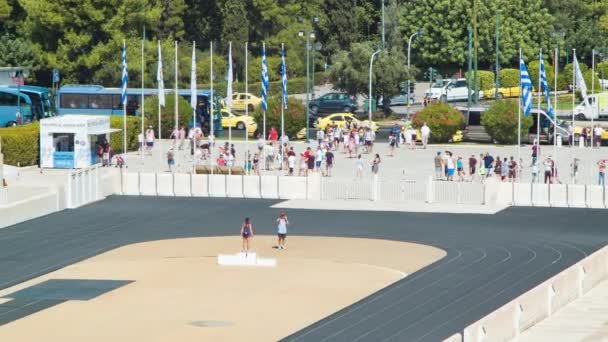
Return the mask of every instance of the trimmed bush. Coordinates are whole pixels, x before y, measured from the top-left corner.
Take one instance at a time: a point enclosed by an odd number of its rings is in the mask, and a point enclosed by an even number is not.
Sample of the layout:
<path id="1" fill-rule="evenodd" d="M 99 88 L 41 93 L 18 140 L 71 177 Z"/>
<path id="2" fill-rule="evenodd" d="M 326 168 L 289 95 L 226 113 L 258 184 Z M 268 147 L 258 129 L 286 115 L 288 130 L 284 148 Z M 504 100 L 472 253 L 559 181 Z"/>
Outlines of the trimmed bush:
<path id="1" fill-rule="evenodd" d="M 175 96 L 172 94 L 167 94 L 165 98 L 165 106 L 161 108 L 161 112 L 162 138 L 167 139 L 170 137 L 175 125 Z M 145 117 L 148 125 L 152 125 L 157 136 L 158 134 L 158 96 L 152 96 L 145 99 Z M 193 112 L 189 102 L 182 97 L 178 96 L 178 122 L 180 126 L 190 127 Z"/>
<path id="2" fill-rule="evenodd" d="M 288 98 L 288 109 L 284 110 L 285 130 L 286 134 L 290 137 L 295 137 L 297 132 L 306 126 L 306 108 L 302 101 L 292 98 Z M 275 127 L 280 135 L 281 131 L 281 96 L 273 96 L 268 98 L 268 110 L 266 116 L 266 136 L 272 127 Z M 263 133 L 263 113 L 260 106 L 258 106 L 254 114 L 254 118 L 258 126 L 258 131 Z"/>
<path id="3" fill-rule="evenodd" d="M 501 87 L 509 88 L 514 87 L 518 87 L 519 85 L 520 71 L 517 69 L 506 68 L 499 71 L 499 82 Z"/>
<path id="4" fill-rule="evenodd" d="M 141 118 L 138 116 L 127 116 L 127 150 L 130 151 L 138 150 L 138 134 L 141 133 Z M 119 115 L 112 115 L 110 118 L 110 124 L 111 128 L 119 129 L 122 131 L 110 134 L 110 146 L 114 153 L 122 153 L 123 149 L 123 131 L 122 133 L 123 125 L 123 116 Z"/>
<path id="5" fill-rule="evenodd" d="M 538 90 L 539 72 L 540 63 L 538 59 L 537 59 L 530 62 L 527 66 L 530 77 L 536 92 Z M 545 59 L 544 63 L 546 71 L 547 79 L 549 85 L 552 89 L 554 85 L 554 67 Z"/>
<path id="6" fill-rule="evenodd" d="M 431 104 L 415 114 L 412 119 L 412 123 L 415 128 L 421 128 L 425 122 L 431 131 L 430 138 L 432 142 L 440 142 L 438 143 L 448 142 L 456 132 L 464 126 L 464 118 L 462 113 L 445 103 L 439 103 L 435 104 Z"/>
<path id="7" fill-rule="evenodd" d="M 592 82 L 592 75 L 593 73 L 591 69 L 589 69 L 583 73 L 583 78 L 584 78 L 587 89 L 588 94 L 591 94 L 592 89 L 597 93 L 601 92 L 601 87 L 600 83 L 599 78 L 600 77 L 596 71 L 594 78 L 594 82 Z M 595 84 L 594 88 L 592 88 L 592 83 L 596 83 Z"/>
<path id="8" fill-rule="evenodd" d="M 518 140 L 517 134 L 518 132 L 518 113 L 517 102 L 509 100 L 499 100 L 495 102 L 493 106 L 483 113 L 481 121 L 487 133 L 496 141 L 503 144 L 516 144 Z M 521 127 L 522 137 L 526 132 L 526 135 L 533 123 L 533 119 L 531 116 L 525 117 L 522 112 Z"/>
<path id="9" fill-rule="evenodd" d="M 495 85 L 495 80 L 494 73 L 490 71 L 480 70 L 478 72 L 478 76 L 479 90 L 485 91 L 486 90 L 492 89 Z M 474 80 L 474 73 L 471 73 L 471 76 Z M 472 89 L 474 89 L 474 83 L 471 83 Z M 467 78 L 468 74 L 465 74 L 465 78 Z"/>
<path id="10" fill-rule="evenodd" d="M 17 166 L 27 166 L 38 165 L 39 159 L 39 123 L 35 122 L 30 124 L 6 128 L 0 128 L 0 137 L 2 149 L 2 153 L 4 154 L 4 163 L 7 164 Z"/>
<path id="11" fill-rule="evenodd" d="M 570 90 L 569 86 L 572 84 L 573 76 L 573 64 L 571 63 L 565 66 L 563 70 L 559 73 L 558 78 L 558 86 L 559 90 Z M 579 65 L 584 77 L 585 77 L 585 74 L 589 68 L 586 64 L 582 63 L 579 60 Z M 591 83 L 586 81 L 588 88 L 590 89 Z"/>

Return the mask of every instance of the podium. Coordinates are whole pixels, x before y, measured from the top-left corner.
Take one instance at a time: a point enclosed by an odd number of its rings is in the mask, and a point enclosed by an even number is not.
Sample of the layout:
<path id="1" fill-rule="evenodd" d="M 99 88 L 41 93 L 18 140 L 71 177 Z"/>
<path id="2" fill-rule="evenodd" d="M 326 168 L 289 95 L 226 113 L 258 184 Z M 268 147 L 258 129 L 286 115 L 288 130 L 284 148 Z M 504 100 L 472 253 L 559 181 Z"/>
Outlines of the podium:
<path id="1" fill-rule="evenodd" d="M 245 252 L 241 252 L 236 254 L 219 254 L 217 259 L 218 265 L 227 266 L 238 266 L 261 267 L 276 267 L 277 263 L 276 259 L 272 258 L 261 258 L 257 256 L 257 253 L 253 252 L 243 253 Z"/>

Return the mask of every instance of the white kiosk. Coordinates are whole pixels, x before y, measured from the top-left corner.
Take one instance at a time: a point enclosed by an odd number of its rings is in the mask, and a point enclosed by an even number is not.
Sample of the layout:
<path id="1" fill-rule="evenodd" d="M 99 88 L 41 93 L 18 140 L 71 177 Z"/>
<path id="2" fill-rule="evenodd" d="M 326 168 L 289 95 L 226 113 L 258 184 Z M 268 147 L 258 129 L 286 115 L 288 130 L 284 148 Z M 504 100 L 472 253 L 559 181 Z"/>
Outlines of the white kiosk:
<path id="1" fill-rule="evenodd" d="M 74 115 L 64 115 L 40 120 L 40 168 L 62 168 L 66 169 L 81 168 L 86 168 L 101 162 L 96 153 L 96 147 L 110 141 L 109 134 L 120 130 L 110 128 L 110 119 L 108 116 Z"/>

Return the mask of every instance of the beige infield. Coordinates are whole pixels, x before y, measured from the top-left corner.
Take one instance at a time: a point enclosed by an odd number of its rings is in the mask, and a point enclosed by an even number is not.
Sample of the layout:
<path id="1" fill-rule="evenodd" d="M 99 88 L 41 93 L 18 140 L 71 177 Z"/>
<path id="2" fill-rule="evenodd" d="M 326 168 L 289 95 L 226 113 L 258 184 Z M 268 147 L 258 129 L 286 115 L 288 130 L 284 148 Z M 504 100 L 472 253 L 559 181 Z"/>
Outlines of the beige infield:
<path id="1" fill-rule="evenodd" d="M 402 242 L 368 239 L 289 236 L 286 250 L 274 250 L 275 238 L 270 236 L 256 236 L 253 240 L 253 248 L 260 257 L 277 258 L 278 265 L 274 268 L 217 266 L 217 255 L 221 253 L 235 253 L 240 251 L 240 237 L 188 238 L 138 243 L 116 249 L 2 291 L 0 297 L 49 279 L 91 279 L 132 280 L 133 282 L 87 301 L 69 301 L 12 322 L 0 327 L 0 341 L 198 341 L 275 341 L 345 307 L 442 258 L 447 253 L 434 247 Z"/>

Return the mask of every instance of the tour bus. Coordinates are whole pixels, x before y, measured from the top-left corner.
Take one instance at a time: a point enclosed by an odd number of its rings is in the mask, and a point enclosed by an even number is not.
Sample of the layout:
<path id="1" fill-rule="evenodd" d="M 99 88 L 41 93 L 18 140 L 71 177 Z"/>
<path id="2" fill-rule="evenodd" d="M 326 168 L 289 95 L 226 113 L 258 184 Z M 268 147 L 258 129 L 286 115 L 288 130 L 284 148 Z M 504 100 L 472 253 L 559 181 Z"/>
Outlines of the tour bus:
<path id="1" fill-rule="evenodd" d="M 0 87 L 0 127 L 6 127 L 18 125 L 32 121 L 32 114 L 31 110 L 32 104 L 30 97 L 22 92 L 18 92 L 16 89 Z"/>
<path id="2" fill-rule="evenodd" d="M 57 111 L 59 115 L 74 114 L 115 115 L 123 115 L 123 107 L 121 101 L 122 88 L 108 88 L 98 85 L 64 85 L 59 90 L 57 96 L 58 100 L 57 107 Z M 209 114 L 209 106 L 208 99 L 210 95 L 210 90 L 197 90 L 197 122 L 202 122 L 208 120 Z M 127 115 L 139 115 L 138 111 L 140 106 L 142 92 L 142 88 L 127 88 L 127 100 L 126 111 Z M 178 94 L 183 97 L 186 101 L 190 101 L 191 93 L 191 89 L 179 89 Z M 143 90 L 144 98 L 158 94 L 158 89 L 148 89 Z M 221 103 L 224 103 L 219 93 L 215 92 L 214 98 Z M 167 95 L 174 91 L 170 89 L 165 90 Z"/>
<path id="3" fill-rule="evenodd" d="M 28 95 L 32 103 L 31 109 L 32 113 L 32 120 L 38 120 L 49 117 L 55 116 L 56 112 L 54 104 L 49 92 L 48 88 L 28 85 L 23 85 L 18 87 L 17 85 L 0 85 L 0 87 L 6 87 L 12 89 L 17 90 L 24 94 Z"/>

